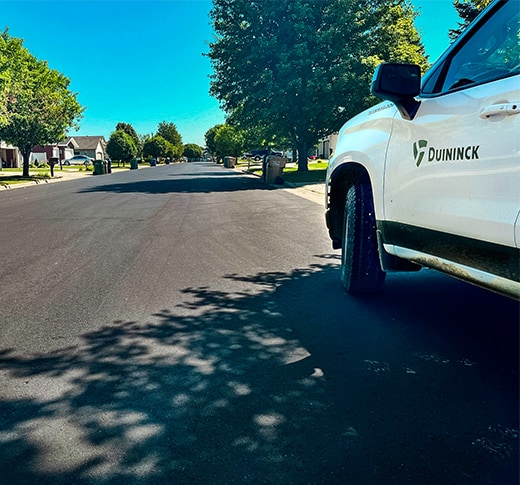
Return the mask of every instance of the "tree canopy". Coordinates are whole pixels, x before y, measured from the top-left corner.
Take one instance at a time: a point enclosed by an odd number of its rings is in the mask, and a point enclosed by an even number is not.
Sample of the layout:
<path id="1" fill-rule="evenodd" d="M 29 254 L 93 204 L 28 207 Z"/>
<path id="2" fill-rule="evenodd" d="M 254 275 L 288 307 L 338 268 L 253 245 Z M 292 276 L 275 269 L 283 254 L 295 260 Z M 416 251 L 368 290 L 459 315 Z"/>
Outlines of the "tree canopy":
<path id="1" fill-rule="evenodd" d="M 116 129 L 116 131 L 112 133 L 107 144 L 106 150 L 111 159 L 118 160 L 124 162 L 128 162 L 137 156 L 138 152 L 134 139 L 125 131 L 121 129 Z"/>
<path id="2" fill-rule="evenodd" d="M 37 59 L 24 47 L 22 40 L 10 37 L 6 29 L 0 36 L 0 138 L 18 147 L 23 157 L 23 176 L 29 176 L 29 157 L 33 146 L 57 142 L 64 139 L 69 128 L 76 126 L 76 122 L 81 116 L 83 110 L 76 98 L 76 94 L 69 90 L 70 79 L 55 70 L 49 68 L 46 62 Z"/>
<path id="3" fill-rule="evenodd" d="M 470 23 L 477 17 L 481 10 L 491 3 L 492 0 L 453 0 L 453 4 L 461 20 L 458 24 L 458 28 L 449 30 L 449 38 L 454 41 Z"/>
<path id="4" fill-rule="evenodd" d="M 212 155 L 217 155 L 217 148 L 215 142 L 215 137 L 218 130 L 224 124 L 217 124 L 210 128 L 204 135 L 205 139 L 206 146 L 209 151 Z"/>
<path id="5" fill-rule="evenodd" d="M 144 143 L 143 150 L 143 155 L 157 158 L 170 156 L 169 151 L 171 143 L 162 136 L 157 134 L 150 138 Z"/>
<path id="6" fill-rule="evenodd" d="M 269 136 L 288 137 L 299 152 L 299 170 L 307 170 L 307 152 L 320 138 L 337 130 L 351 116 L 375 102 L 369 92 L 370 81 L 375 65 L 383 61 L 415 62 L 426 68 L 426 57 L 418 34 L 413 24 L 414 10 L 407 0 L 388 2 L 384 0 L 288 0 L 253 2 L 249 0 L 213 0 L 212 19 L 215 35 L 208 54 L 214 70 L 211 81 L 210 93 L 220 101 L 222 107 L 239 127 L 247 129 L 260 125 Z"/>
<path id="7" fill-rule="evenodd" d="M 177 146 L 182 145 L 182 139 L 180 134 L 179 134 L 175 124 L 171 122 L 164 121 L 159 123 L 156 135 L 160 136 L 172 144 L 172 145 Z"/>
<path id="8" fill-rule="evenodd" d="M 219 158 L 230 155 L 237 157 L 240 155 L 244 148 L 244 133 L 240 130 L 228 124 L 224 124 L 217 129 L 214 139 L 216 153 Z"/>
<path id="9" fill-rule="evenodd" d="M 126 133 L 131 137 L 134 142 L 137 151 L 137 155 L 140 155 L 142 151 L 142 144 L 139 136 L 132 125 L 128 123 L 120 122 L 116 125 L 116 131 L 120 130 L 125 132 Z"/>
<path id="10" fill-rule="evenodd" d="M 187 159 L 191 161 L 191 160 L 201 158 L 203 153 L 203 149 L 199 146 L 196 144 L 189 143 L 184 145 L 183 154 Z"/>

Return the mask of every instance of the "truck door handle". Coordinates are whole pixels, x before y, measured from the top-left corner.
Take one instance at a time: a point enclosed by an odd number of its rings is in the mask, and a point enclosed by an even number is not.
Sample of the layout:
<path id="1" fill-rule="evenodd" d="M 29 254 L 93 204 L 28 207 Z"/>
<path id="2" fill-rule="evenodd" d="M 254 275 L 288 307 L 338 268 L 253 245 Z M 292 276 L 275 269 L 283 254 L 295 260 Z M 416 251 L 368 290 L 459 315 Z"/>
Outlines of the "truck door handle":
<path id="1" fill-rule="evenodd" d="M 510 103 L 508 104 L 499 104 L 491 105 L 485 108 L 480 114 L 480 118 L 487 119 L 493 116 L 511 116 L 520 113 L 520 103 Z"/>

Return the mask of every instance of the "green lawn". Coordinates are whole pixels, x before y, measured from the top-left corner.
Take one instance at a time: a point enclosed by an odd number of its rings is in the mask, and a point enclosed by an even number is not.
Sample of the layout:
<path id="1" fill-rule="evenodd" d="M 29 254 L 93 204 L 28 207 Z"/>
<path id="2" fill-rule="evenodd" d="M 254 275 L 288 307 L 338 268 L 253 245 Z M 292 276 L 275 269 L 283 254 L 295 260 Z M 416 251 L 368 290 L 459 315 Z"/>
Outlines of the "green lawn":
<path id="1" fill-rule="evenodd" d="M 12 185 L 34 181 L 35 182 L 42 180 L 51 178 L 50 169 L 48 168 L 29 168 L 29 177 L 23 177 L 23 168 L 3 168 L 0 172 L 0 186 Z M 58 166 L 54 168 L 54 173 L 55 177 L 64 172 L 76 172 L 80 171 L 79 166 L 74 166 L 72 167 L 64 167 L 61 171 Z M 85 170 L 82 166 L 83 171 Z"/>
<path id="2" fill-rule="evenodd" d="M 0 171 L 0 186 L 12 185 L 32 181 L 38 182 L 39 181 L 50 177 L 50 169 L 30 169 L 30 177 L 22 177 L 22 169 L 12 168 L 5 168 Z"/>
<path id="3" fill-rule="evenodd" d="M 309 162 L 308 166 L 309 170 L 308 172 L 298 172 L 296 163 L 285 167 L 283 173 L 283 180 L 290 183 L 304 183 L 308 184 L 317 183 L 322 183 L 325 181 L 328 162 L 324 162 L 319 160 L 315 162 Z"/>
<path id="4" fill-rule="evenodd" d="M 318 160 L 314 161 L 310 161 L 308 165 L 308 172 L 297 172 L 297 164 L 293 163 L 287 164 L 283 171 L 283 180 L 290 183 L 304 184 L 323 183 L 326 177 L 326 172 L 328 165 L 327 161 Z M 249 172 L 259 176 L 262 176 L 262 162 L 249 161 L 249 169 L 248 166 L 248 161 L 244 159 L 237 159 L 237 166 L 239 168 L 248 169 Z"/>

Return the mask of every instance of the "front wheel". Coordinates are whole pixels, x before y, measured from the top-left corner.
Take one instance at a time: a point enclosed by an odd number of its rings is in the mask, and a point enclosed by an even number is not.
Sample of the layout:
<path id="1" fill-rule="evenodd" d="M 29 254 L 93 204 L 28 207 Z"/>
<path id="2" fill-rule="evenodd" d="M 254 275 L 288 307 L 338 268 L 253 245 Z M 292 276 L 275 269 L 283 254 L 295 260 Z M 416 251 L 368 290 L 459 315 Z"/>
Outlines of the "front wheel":
<path id="1" fill-rule="evenodd" d="M 341 280 L 346 290 L 352 293 L 376 293 L 383 290 L 386 273 L 381 269 L 376 231 L 376 221 L 371 186 L 367 181 L 361 181 L 352 186 L 348 191 L 345 204 L 343 231 L 341 269 Z"/>

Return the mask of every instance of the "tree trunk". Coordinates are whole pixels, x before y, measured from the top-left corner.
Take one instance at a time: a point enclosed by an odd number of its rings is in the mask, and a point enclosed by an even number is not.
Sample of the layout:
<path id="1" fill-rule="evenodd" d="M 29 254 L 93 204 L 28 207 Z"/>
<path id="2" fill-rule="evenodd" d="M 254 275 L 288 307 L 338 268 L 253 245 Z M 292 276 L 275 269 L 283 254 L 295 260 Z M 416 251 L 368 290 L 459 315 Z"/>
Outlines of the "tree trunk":
<path id="1" fill-rule="evenodd" d="M 307 172 L 308 170 L 308 157 L 307 159 L 308 151 L 308 145 L 306 141 L 301 141 L 300 139 L 297 143 L 298 157 L 298 172 Z"/>
<path id="2" fill-rule="evenodd" d="M 29 165 L 30 159 L 31 147 L 22 149 L 23 163 L 23 171 L 22 176 L 28 178 L 29 176 Z"/>

